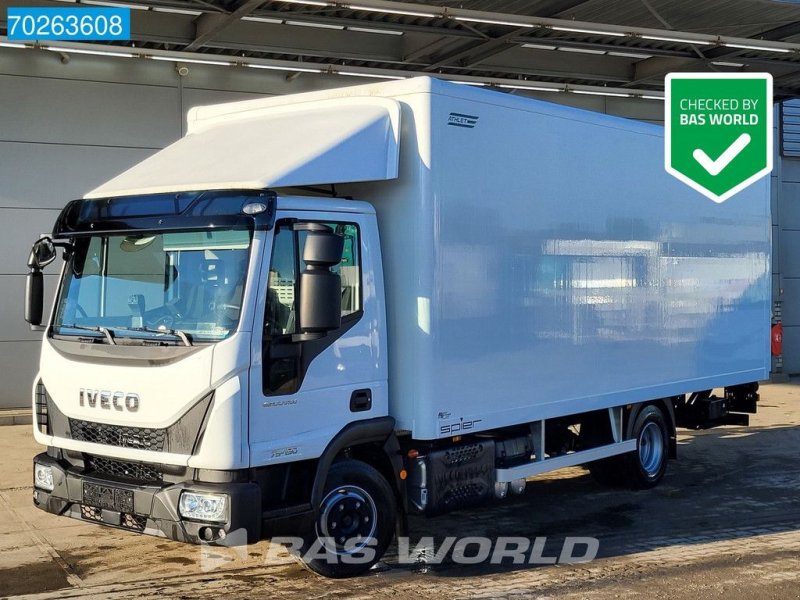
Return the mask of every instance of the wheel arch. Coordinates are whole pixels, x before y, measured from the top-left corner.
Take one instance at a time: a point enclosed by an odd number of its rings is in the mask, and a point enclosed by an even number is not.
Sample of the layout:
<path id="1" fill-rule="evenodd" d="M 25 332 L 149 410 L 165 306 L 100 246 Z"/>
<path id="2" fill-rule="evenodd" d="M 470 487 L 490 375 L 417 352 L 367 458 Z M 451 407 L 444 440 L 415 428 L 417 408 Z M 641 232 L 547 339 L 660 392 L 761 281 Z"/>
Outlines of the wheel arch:
<path id="1" fill-rule="evenodd" d="M 677 444 L 676 421 L 674 405 L 674 401 L 672 397 L 668 397 L 647 401 L 632 405 L 626 412 L 625 433 L 625 439 L 632 439 L 634 425 L 639 414 L 648 406 L 654 405 L 661 409 L 667 420 L 669 439 L 668 458 L 673 459 L 677 458 Z"/>
<path id="2" fill-rule="evenodd" d="M 323 498 L 326 480 L 331 466 L 336 460 L 346 457 L 362 461 L 378 470 L 388 483 L 396 495 L 398 509 L 398 529 L 404 534 L 406 529 L 407 497 L 405 490 L 405 482 L 400 473 L 405 469 L 399 442 L 395 434 L 395 419 L 387 416 L 349 423 L 331 441 L 323 452 L 318 461 L 311 493 L 311 502 L 315 518 L 318 517 L 319 507 Z"/>

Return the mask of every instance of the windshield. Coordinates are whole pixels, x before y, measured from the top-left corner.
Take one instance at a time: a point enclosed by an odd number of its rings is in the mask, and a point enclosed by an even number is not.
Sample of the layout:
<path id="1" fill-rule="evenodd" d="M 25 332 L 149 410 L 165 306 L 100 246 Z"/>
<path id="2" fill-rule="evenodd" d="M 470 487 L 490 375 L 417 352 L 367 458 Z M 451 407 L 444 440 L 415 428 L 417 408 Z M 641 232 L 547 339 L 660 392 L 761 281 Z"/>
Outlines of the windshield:
<path id="1" fill-rule="evenodd" d="M 88 328 L 96 332 L 89 334 L 99 341 L 120 338 L 158 340 L 165 343 L 180 343 L 182 333 L 193 341 L 218 341 L 228 336 L 236 329 L 240 315 L 252 233 L 246 230 L 205 230 L 171 233 L 124 235 L 102 235 L 76 238 L 74 250 L 66 268 L 54 319 L 54 334 L 86 337 Z M 111 332 L 110 336 L 98 327 Z"/>

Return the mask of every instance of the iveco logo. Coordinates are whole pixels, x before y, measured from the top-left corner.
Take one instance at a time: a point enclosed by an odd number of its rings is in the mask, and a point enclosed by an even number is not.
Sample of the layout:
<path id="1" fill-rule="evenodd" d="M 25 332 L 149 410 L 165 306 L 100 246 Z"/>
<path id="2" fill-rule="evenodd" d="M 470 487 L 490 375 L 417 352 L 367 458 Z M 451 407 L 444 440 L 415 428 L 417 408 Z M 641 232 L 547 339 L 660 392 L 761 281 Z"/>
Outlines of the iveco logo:
<path id="1" fill-rule="evenodd" d="M 120 437 L 120 443 L 123 447 L 136 448 L 146 448 L 150 447 L 139 436 L 123 433 Z"/>
<path id="2" fill-rule="evenodd" d="M 79 400 L 80 406 L 97 407 L 104 409 L 114 409 L 120 411 L 126 410 L 132 412 L 138 411 L 139 405 L 139 396 L 134 393 L 115 392 L 103 390 L 89 389 L 80 388 L 79 393 Z"/>

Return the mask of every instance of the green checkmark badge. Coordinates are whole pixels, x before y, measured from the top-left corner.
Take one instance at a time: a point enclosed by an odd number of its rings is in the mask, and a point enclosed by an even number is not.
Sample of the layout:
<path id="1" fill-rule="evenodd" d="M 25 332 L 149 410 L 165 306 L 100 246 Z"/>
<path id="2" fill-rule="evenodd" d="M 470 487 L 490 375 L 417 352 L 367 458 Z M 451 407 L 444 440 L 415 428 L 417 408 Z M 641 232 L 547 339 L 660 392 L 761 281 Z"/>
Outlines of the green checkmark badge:
<path id="1" fill-rule="evenodd" d="M 665 168 L 669 173 L 717 203 L 723 202 L 767 174 L 772 170 L 772 77 L 766 73 L 674 73 L 667 76 L 665 82 Z"/>

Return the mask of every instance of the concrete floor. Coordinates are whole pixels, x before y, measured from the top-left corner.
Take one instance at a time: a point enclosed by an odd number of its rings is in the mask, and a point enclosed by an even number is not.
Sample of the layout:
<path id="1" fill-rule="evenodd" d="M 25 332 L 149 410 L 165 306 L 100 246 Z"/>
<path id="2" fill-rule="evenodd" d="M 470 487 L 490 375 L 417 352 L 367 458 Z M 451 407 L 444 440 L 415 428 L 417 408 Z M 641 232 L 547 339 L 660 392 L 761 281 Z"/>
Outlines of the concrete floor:
<path id="1" fill-rule="evenodd" d="M 638 492 L 605 489 L 595 484 L 585 471 L 577 467 L 531 480 L 524 495 L 487 508 L 458 513 L 435 519 L 411 519 L 412 544 L 422 535 L 440 540 L 446 536 L 548 536 L 548 547 L 558 547 L 566 536 L 594 536 L 600 540 L 599 558 L 588 564 L 541 566 L 461 566 L 447 563 L 436 567 L 399 565 L 390 553 L 382 570 L 358 579 L 333 582 L 306 572 L 285 553 L 263 542 L 248 548 L 246 557 L 226 548 L 211 556 L 217 568 L 207 572 L 209 550 L 49 515 L 33 507 L 31 500 L 31 457 L 41 449 L 33 442 L 29 426 L 0 426 L 0 597 L 68 598 L 248 598 L 265 593 L 274 598 L 310 597 L 415 598 L 630 598 L 646 594 L 653 598 L 800 598 L 800 385 L 763 385 L 760 410 L 748 428 L 729 427 L 700 432 L 680 432 L 679 460 L 671 463 L 665 480 L 654 490 Z"/>

